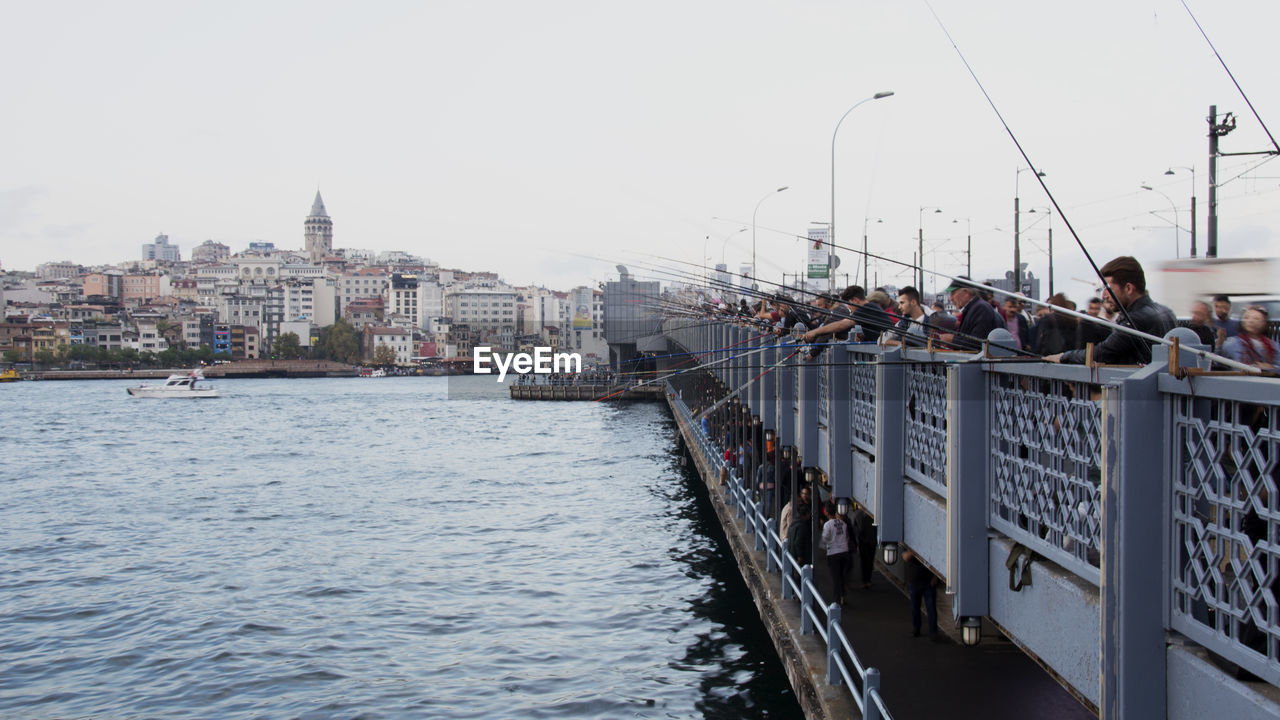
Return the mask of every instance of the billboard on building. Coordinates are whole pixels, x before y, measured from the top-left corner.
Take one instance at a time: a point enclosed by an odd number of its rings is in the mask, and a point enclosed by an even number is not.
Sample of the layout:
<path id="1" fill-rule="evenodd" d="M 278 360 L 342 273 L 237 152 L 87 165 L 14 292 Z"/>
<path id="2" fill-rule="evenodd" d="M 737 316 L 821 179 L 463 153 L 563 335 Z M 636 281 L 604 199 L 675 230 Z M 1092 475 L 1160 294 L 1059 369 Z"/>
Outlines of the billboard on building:
<path id="1" fill-rule="evenodd" d="M 570 295 L 573 309 L 572 324 L 572 329 L 590 329 L 592 325 L 591 311 L 592 301 L 592 295 L 591 288 L 575 288 Z"/>

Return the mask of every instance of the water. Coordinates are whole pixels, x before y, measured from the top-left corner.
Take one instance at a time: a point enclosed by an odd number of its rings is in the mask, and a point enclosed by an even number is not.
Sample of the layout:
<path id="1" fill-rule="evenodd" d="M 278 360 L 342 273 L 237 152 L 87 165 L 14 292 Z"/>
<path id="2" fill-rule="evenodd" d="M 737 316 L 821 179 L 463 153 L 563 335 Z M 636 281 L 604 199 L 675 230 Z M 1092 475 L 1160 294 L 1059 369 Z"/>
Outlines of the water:
<path id="1" fill-rule="evenodd" d="M 0 717 L 45 718 L 496 718 L 683 718 L 796 717 L 801 714 L 709 510 L 695 494 L 697 480 L 679 468 L 672 421 L 661 406 L 447 399 L 444 378 L 221 381 L 217 400 L 141 400 L 127 397 L 123 381 L 0 384 L 0 498 Z"/>

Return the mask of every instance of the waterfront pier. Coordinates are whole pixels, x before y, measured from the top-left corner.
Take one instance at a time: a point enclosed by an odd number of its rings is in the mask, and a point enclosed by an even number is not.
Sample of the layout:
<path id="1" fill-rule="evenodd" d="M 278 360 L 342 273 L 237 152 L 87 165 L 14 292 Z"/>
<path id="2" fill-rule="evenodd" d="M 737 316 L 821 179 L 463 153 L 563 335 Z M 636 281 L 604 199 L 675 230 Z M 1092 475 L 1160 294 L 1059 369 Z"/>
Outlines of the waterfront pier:
<path id="1" fill-rule="evenodd" d="M 1280 380 L 1206 372 L 1189 354 L 1159 346 L 1146 367 L 1072 367 L 971 354 L 848 344 L 828 346 L 817 362 L 802 362 L 792 343 L 749 326 L 691 319 L 667 319 L 664 335 L 697 362 L 672 369 L 667 395 L 693 459 L 764 563 L 738 559 L 796 687 L 810 717 L 849 716 L 817 700 L 836 687 L 866 716 L 912 717 L 884 701 L 892 688 L 944 693 L 952 681 L 923 672 L 874 668 L 868 658 L 885 657 L 874 596 L 849 593 L 844 608 L 817 597 L 813 566 L 796 568 L 769 509 L 783 507 L 803 476 L 814 487 L 814 502 L 859 503 L 874 516 L 881 571 L 872 590 L 899 573 L 901 552 L 911 549 L 945 587 L 958 661 L 971 678 L 990 675 L 995 696 L 976 707 L 954 706 L 953 714 L 985 713 L 1015 696 L 1021 716 L 1072 716 L 1056 697 L 1037 710 L 1044 698 L 983 668 L 990 647 L 1015 648 L 1040 665 L 1089 712 L 1104 718 L 1280 718 L 1280 615 L 1274 586 L 1280 586 L 1280 466 Z M 775 498 L 762 498 L 755 477 L 766 455 L 751 448 L 774 448 Z M 792 605 L 801 631 L 779 631 L 769 613 Z M 777 599 L 761 590 L 776 577 Z"/>

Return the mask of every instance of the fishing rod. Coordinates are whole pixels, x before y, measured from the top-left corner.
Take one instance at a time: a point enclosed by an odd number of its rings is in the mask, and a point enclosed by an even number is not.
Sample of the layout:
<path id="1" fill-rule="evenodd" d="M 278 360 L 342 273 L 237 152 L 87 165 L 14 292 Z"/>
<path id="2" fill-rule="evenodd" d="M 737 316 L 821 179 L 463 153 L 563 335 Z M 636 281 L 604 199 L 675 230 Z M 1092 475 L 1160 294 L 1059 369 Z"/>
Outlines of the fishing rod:
<path id="1" fill-rule="evenodd" d="M 991 97 L 929 1 L 925 0 L 925 4 L 961 60 L 966 69 L 985 98 L 1034 176 L 1049 199 L 1096 275 L 1129 324 L 1134 325 L 1128 312 L 1102 275 L 1099 268 L 1077 233 L 1069 218 L 1063 211 L 1056 198 L 1049 189 L 1043 175 L 1034 164 Z"/>
<path id="2" fill-rule="evenodd" d="M 1100 325 L 1144 340 L 1151 343 L 1172 346 L 1172 341 L 1140 331 L 1133 327 L 1102 319 L 1085 313 L 1064 308 L 1046 302 L 1020 296 L 1019 299 L 1040 306 L 1049 308 L 1054 312 L 1070 316 L 1080 320 Z M 1264 374 L 1261 369 L 1212 352 L 1181 345 L 1180 350 L 1209 361 L 1254 374 Z M 966 284 L 978 289 L 984 289 L 998 295 L 1008 295 L 1008 291 L 979 283 L 971 280 L 965 280 Z M 978 342 L 990 342 L 985 338 L 959 333 L 958 334 Z M 1026 352 L 1019 349 L 993 344 L 992 346 L 1020 353 Z M 924 270 L 926 274 L 955 279 L 942 273 Z M 855 252 L 860 252 L 854 248 L 846 248 L 832 244 L 835 247 Z M 684 261 L 662 258 L 676 262 Z"/>
<path id="3" fill-rule="evenodd" d="M 956 329 L 951 331 L 953 338 L 959 338 L 968 340 L 980 346 L 985 343 L 994 348 L 1010 351 L 1020 355 L 1029 355 L 1039 358 L 1043 356 L 1020 348 L 993 342 L 988 339 L 960 331 Z M 790 304 L 800 306 L 808 310 L 813 314 L 827 317 L 832 321 L 853 319 L 838 315 L 831 309 L 794 301 Z M 922 327 L 931 327 L 928 323 L 910 318 L 898 316 L 909 325 L 918 325 Z M 883 332 L 896 332 L 905 336 L 896 325 L 892 324 L 879 329 Z M 687 262 L 676 259 L 659 257 L 661 259 L 679 263 Z M 825 342 L 815 343 L 815 345 L 825 345 Z M 993 288 L 992 291 L 1003 292 Z"/>

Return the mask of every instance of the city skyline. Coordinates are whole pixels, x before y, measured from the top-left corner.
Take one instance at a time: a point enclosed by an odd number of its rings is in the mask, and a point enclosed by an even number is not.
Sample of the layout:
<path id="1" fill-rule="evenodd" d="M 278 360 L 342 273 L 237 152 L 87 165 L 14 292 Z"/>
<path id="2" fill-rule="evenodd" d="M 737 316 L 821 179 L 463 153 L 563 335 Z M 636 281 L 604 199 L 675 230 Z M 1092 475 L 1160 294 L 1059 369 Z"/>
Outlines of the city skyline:
<path id="1" fill-rule="evenodd" d="M 833 129 L 847 108 L 881 90 L 896 95 L 861 106 L 844 120 L 835 141 L 836 243 L 860 249 L 865 226 L 871 251 L 908 264 L 923 229 L 927 270 L 963 272 L 965 235 L 972 234 L 974 276 L 990 277 L 1011 268 L 1014 188 L 1025 211 L 1050 205 L 1015 148 L 925 3 L 815 2 L 651 3 L 642 8 L 581 2 L 485 5 L 385 2 L 361 8 L 283 2 L 220 7 L 219 14 L 161 3 L 15 7 L 3 35 L 4 79 L 16 111 L 1 119 L 7 163 L 0 173 L 0 265 L 12 271 L 62 259 L 90 265 L 120 262 L 162 232 L 188 253 L 208 238 L 239 250 L 255 240 L 302 251 L 304 216 L 318 189 L 333 220 L 333 247 L 405 251 L 451 267 L 493 270 L 513 284 L 566 287 L 606 280 L 619 262 L 654 278 L 659 256 L 694 266 L 749 263 L 754 243 L 761 279 L 772 283 L 804 267 L 803 236 L 812 221 L 830 221 Z M 1196 170 L 1199 251 L 1207 244 L 1207 107 L 1235 113 L 1240 127 L 1221 141 L 1225 152 L 1265 151 L 1271 144 L 1179 1 L 1146 1 L 1121 7 L 1088 2 L 1066 8 L 987 0 L 933 6 L 1097 261 L 1130 252 L 1150 262 L 1173 256 L 1175 213 L 1181 254 L 1188 254 L 1192 166 Z M 1191 6 L 1265 121 L 1280 130 L 1280 99 L 1267 84 L 1269 20 L 1280 19 L 1280 7 L 1240 1 Z M 1280 255 L 1274 182 L 1261 156 L 1220 160 L 1220 255 Z M 1053 217 L 1056 287 L 1080 301 L 1093 280 L 1061 217 Z M 1047 269 L 1045 223 L 1023 216 L 1022 260 L 1042 279 Z M 909 273 L 879 262 L 878 282 L 907 285 Z M 842 271 L 862 266 L 857 254 L 844 250 Z"/>

